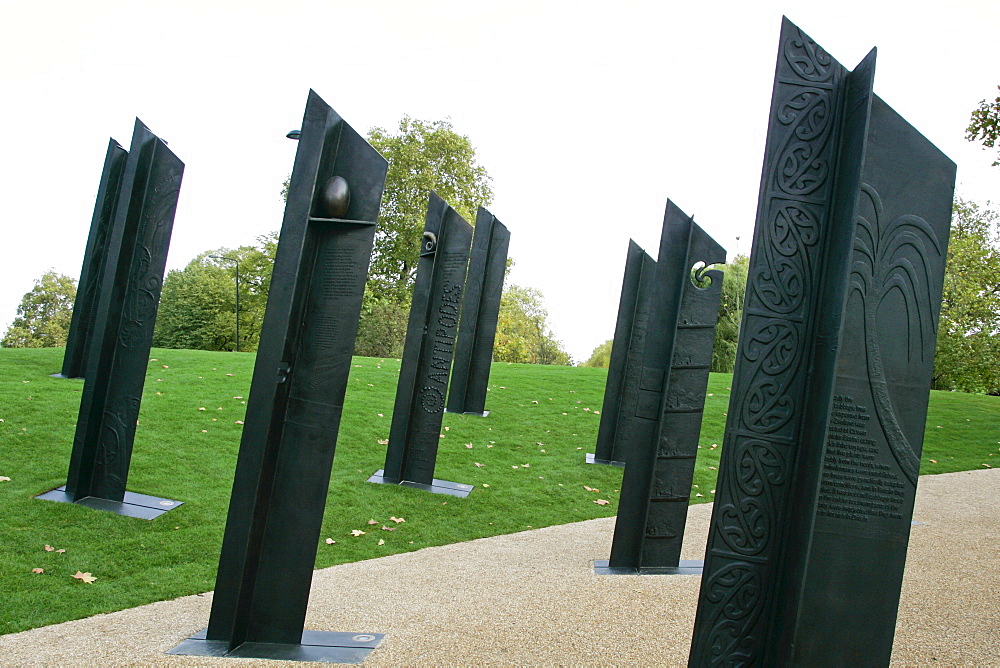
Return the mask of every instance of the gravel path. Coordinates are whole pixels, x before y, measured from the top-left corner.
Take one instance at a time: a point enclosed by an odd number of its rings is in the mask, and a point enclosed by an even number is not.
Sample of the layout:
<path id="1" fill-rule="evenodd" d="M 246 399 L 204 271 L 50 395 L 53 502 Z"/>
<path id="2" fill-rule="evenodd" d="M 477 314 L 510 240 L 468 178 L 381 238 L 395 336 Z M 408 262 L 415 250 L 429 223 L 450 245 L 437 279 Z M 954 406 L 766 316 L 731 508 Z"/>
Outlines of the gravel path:
<path id="1" fill-rule="evenodd" d="M 547 665 L 601 666 L 618 665 L 668 666 L 685 665 L 700 578 L 696 576 L 596 576 L 589 561 L 608 558 L 614 518 L 534 530 L 327 568 L 315 573 L 306 627 L 310 629 L 388 634 L 364 666 Z M 920 478 L 914 519 L 924 524 L 913 526 L 901 599 L 892 666 L 1000 666 L 1000 468 Z M 269 668 L 304 664 L 275 661 L 174 656 L 163 653 L 208 624 L 211 594 L 186 597 L 0 637 L 0 664 L 7 666 L 262 666 Z M 712 506 L 705 504 L 690 508 L 683 559 L 701 559 Z"/>

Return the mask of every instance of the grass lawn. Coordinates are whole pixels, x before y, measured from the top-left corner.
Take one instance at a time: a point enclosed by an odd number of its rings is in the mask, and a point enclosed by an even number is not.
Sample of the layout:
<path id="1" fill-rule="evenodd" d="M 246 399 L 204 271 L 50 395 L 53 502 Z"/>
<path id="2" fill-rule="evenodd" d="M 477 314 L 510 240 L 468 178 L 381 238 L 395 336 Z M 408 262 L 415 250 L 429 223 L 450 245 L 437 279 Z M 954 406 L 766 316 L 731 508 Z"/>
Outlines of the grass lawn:
<path id="1" fill-rule="evenodd" d="M 70 504 L 37 501 L 33 496 L 65 483 L 83 381 L 50 378 L 61 366 L 63 349 L 0 349 L 0 475 L 10 479 L 0 482 L 0 564 L 0 635 L 213 589 L 254 356 L 250 354 L 154 349 L 151 356 L 129 478 L 128 490 L 184 501 L 184 505 L 151 522 L 99 512 Z M 477 486 L 466 500 L 393 486 L 366 484 L 366 478 L 383 464 L 398 373 L 400 361 L 356 357 L 341 427 L 316 567 L 321 567 L 494 535 L 616 514 L 621 469 L 584 464 L 585 453 L 593 452 L 607 371 L 601 369 L 494 364 L 486 418 L 446 414 L 435 477 Z M 932 392 L 921 473 L 941 473 L 995 465 L 1000 457 L 1000 397 Z M 711 501 L 732 376 L 712 373 L 691 502 Z M 71 577 L 78 571 L 94 574 L 92 585 Z"/>

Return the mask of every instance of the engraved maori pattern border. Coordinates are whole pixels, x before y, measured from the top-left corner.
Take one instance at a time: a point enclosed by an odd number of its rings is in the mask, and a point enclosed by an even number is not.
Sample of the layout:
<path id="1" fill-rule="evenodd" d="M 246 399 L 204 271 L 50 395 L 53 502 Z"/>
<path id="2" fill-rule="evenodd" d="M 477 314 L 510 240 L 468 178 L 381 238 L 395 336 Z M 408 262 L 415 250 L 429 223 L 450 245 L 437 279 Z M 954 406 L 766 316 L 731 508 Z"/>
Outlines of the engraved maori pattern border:
<path id="1" fill-rule="evenodd" d="M 725 444 L 702 587 L 698 625 L 695 630 L 693 665 L 733 665 L 758 663 L 766 629 L 760 627 L 771 588 L 773 552 L 779 539 L 802 402 L 803 350 L 809 338 L 814 295 L 814 283 L 836 158 L 839 83 L 847 71 L 819 46 L 794 27 L 783 32 L 768 141 L 768 146 L 744 319 L 745 332 L 741 338 Z"/>

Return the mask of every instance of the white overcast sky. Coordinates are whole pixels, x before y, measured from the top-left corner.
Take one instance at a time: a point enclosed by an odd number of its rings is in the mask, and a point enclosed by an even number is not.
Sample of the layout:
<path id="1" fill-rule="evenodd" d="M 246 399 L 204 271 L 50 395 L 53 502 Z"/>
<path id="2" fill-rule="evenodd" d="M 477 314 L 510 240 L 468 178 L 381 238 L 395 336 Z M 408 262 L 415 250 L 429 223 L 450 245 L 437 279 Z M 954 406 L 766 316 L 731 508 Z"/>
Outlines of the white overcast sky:
<path id="1" fill-rule="evenodd" d="M 963 139 L 971 111 L 981 99 L 996 97 L 1000 76 L 1000 3 L 995 0 L 912 1 L 736 2 L 481 0 L 347 2 L 179 0 L 160 2 L 112 0 L 0 3 L 0 133 L 0 217 L 5 231 L 0 260 L 0 326 L 5 330 L 33 281 L 49 268 L 78 278 L 108 137 L 127 147 L 138 115 L 186 164 L 167 268 L 181 268 L 202 250 L 245 244 L 281 225 L 280 184 L 290 171 L 296 145 L 284 135 L 299 126 L 308 89 L 313 88 L 362 134 L 373 126 L 393 128 L 403 114 L 430 120 L 449 118 L 458 131 L 470 137 L 492 178 L 495 197 L 491 210 L 512 232 L 513 282 L 542 290 L 555 334 L 578 361 L 612 336 L 627 242 L 631 236 L 655 257 L 665 201 L 669 196 L 733 254 L 750 248 L 780 20 L 784 13 L 849 69 L 877 45 L 876 92 L 958 164 L 958 194 L 977 201 L 1000 200 L 1000 168 L 989 167 L 994 155 Z"/>

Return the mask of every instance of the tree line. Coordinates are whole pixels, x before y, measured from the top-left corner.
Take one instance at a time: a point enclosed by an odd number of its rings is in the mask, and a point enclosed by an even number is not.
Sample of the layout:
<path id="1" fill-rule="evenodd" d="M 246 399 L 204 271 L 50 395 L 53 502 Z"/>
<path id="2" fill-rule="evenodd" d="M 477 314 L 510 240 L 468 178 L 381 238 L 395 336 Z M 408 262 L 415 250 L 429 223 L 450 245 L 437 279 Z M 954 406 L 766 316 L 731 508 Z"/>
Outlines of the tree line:
<path id="1" fill-rule="evenodd" d="M 469 222 L 474 222 L 478 206 L 489 207 L 493 195 L 487 170 L 477 163 L 471 139 L 456 132 L 448 120 L 431 122 L 404 117 L 395 132 L 373 127 L 367 140 L 390 162 L 355 346 L 357 356 L 400 357 L 403 347 L 429 192 L 436 191 Z M 278 237 L 277 231 L 259 237 L 253 245 L 205 250 L 181 269 L 168 272 L 164 279 L 152 345 L 170 348 L 255 351 L 258 347 Z M 572 360 L 550 328 L 542 294 L 532 287 L 504 285 L 494 357 L 496 361 L 570 365 Z M 48 271 L 23 300 L 16 319 L 0 345 L 26 347 L 65 345 L 75 292 L 74 280 Z M 287 179 L 280 194 L 287 197 Z"/>

